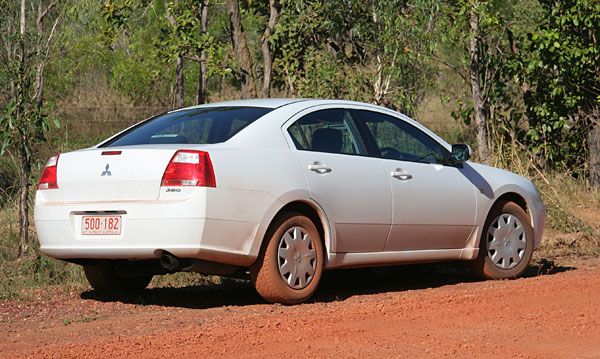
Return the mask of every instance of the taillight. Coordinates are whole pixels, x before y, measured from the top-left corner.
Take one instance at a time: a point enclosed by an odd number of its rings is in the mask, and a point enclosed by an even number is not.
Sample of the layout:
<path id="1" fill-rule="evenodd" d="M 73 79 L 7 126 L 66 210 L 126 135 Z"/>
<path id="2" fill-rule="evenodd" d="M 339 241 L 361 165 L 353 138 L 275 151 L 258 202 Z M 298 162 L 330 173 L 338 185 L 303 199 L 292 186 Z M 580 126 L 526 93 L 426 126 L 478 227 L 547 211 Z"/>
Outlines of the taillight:
<path id="1" fill-rule="evenodd" d="M 216 182 L 214 172 L 208 152 L 193 150 L 179 150 L 174 154 L 165 171 L 162 179 L 161 186 L 191 186 L 216 187 Z"/>
<path id="2" fill-rule="evenodd" d="M 38 184 L 37 188 L 38 190 L 53 189 L 58 189 L 57 176 L 57 166 L 59 158 L 59 154 L 50 158 L 47 163 L 43 171 Z"/>
<path id="3" fill-rule="evenodd" d="M 108 155 L 119 155 L 123 152 L 121 151 L 104 151 L 100 154 L 103 156 Z"/>

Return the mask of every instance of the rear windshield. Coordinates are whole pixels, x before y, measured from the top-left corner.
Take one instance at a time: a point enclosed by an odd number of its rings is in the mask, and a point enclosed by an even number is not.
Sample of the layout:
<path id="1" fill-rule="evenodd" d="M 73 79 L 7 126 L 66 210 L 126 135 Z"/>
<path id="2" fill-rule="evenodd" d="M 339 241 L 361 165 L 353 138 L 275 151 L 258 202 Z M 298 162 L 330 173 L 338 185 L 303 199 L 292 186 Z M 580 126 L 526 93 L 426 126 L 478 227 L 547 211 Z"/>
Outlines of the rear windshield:
<path id="1" fill-rule="evenodd" d="M 187 109 L 160 115 L 143 122 L 131 128 L 123 133 L 99 146 L 100 147 L 110 147 L 149 144 L 208 144 L 225 142 L 248 125 L 272 110 L 271 108 L 247 107 L 214 107 L 208 108 Z"/>

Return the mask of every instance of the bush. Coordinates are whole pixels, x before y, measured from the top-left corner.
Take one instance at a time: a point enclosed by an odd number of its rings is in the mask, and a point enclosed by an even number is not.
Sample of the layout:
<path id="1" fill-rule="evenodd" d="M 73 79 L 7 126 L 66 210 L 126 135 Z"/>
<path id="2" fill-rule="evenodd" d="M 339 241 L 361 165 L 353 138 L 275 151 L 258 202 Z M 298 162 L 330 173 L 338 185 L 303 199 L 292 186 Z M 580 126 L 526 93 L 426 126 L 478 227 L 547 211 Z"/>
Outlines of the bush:
<path id="1" fill-rule="evenodd" d="M 5 207 L 8 202 L 12 202 L 11 200 L 15 198 L 15 197 L 18 192 L 19 185 L 19 181 L 18 170 L 14 163 L 10 158 L 6 157 L 0 157 L 0 208 Z"/>

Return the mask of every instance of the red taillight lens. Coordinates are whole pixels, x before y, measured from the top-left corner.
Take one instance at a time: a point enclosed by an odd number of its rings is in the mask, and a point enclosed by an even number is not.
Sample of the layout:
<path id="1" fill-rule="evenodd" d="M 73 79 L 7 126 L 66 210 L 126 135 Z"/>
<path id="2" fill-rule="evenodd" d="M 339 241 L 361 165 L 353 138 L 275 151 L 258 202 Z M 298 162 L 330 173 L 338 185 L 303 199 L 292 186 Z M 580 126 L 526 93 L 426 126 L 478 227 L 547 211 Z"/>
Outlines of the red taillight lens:
<path id="1" fill-rule="evenodd" d="M 57 166 L 59 158 L 59 154 L 50 158 L 47 163 L 43 171 L 39 182 L 37 188 L 38 190 L 53 189 L 58 189 L 57 178 Z"/>
<path id="2" fill-rule="evenodd" d="M 161 186 L 193 186 L 216 187 L 216 182 L 214 172 L 209 154 L 203 151 L 189 150 L 179 150 L 174 154 L 165 171 L 162 179 Z"/>
<path id="3" fill-rule="evenodd" d="M 103 151 L 101 154 L 102 156 L 109 155 L 121 155 L 122 151 Z"/>

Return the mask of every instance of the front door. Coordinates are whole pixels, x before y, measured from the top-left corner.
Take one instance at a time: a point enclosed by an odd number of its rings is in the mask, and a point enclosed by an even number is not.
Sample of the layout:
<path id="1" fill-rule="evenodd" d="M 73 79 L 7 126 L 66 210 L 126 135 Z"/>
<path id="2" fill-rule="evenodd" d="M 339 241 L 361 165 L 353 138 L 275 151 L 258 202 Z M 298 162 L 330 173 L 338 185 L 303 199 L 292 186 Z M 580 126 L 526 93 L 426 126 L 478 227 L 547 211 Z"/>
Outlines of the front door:
<path id="1" fill-rule="evenodd" d="M 385 250 L 392 251 L 439 249 L 456 249 L 463 248 L 475 226 L 476 216 L 476 195 L 475 188 L 462 168 L 447 165 L 450 152 L 426 133 L 404 120 L 378 112 L 360 110 L 356 111 L 367 133 L 371 135 L 391 184 L 393 199 L 393 215 L 392 226 Z"/>

